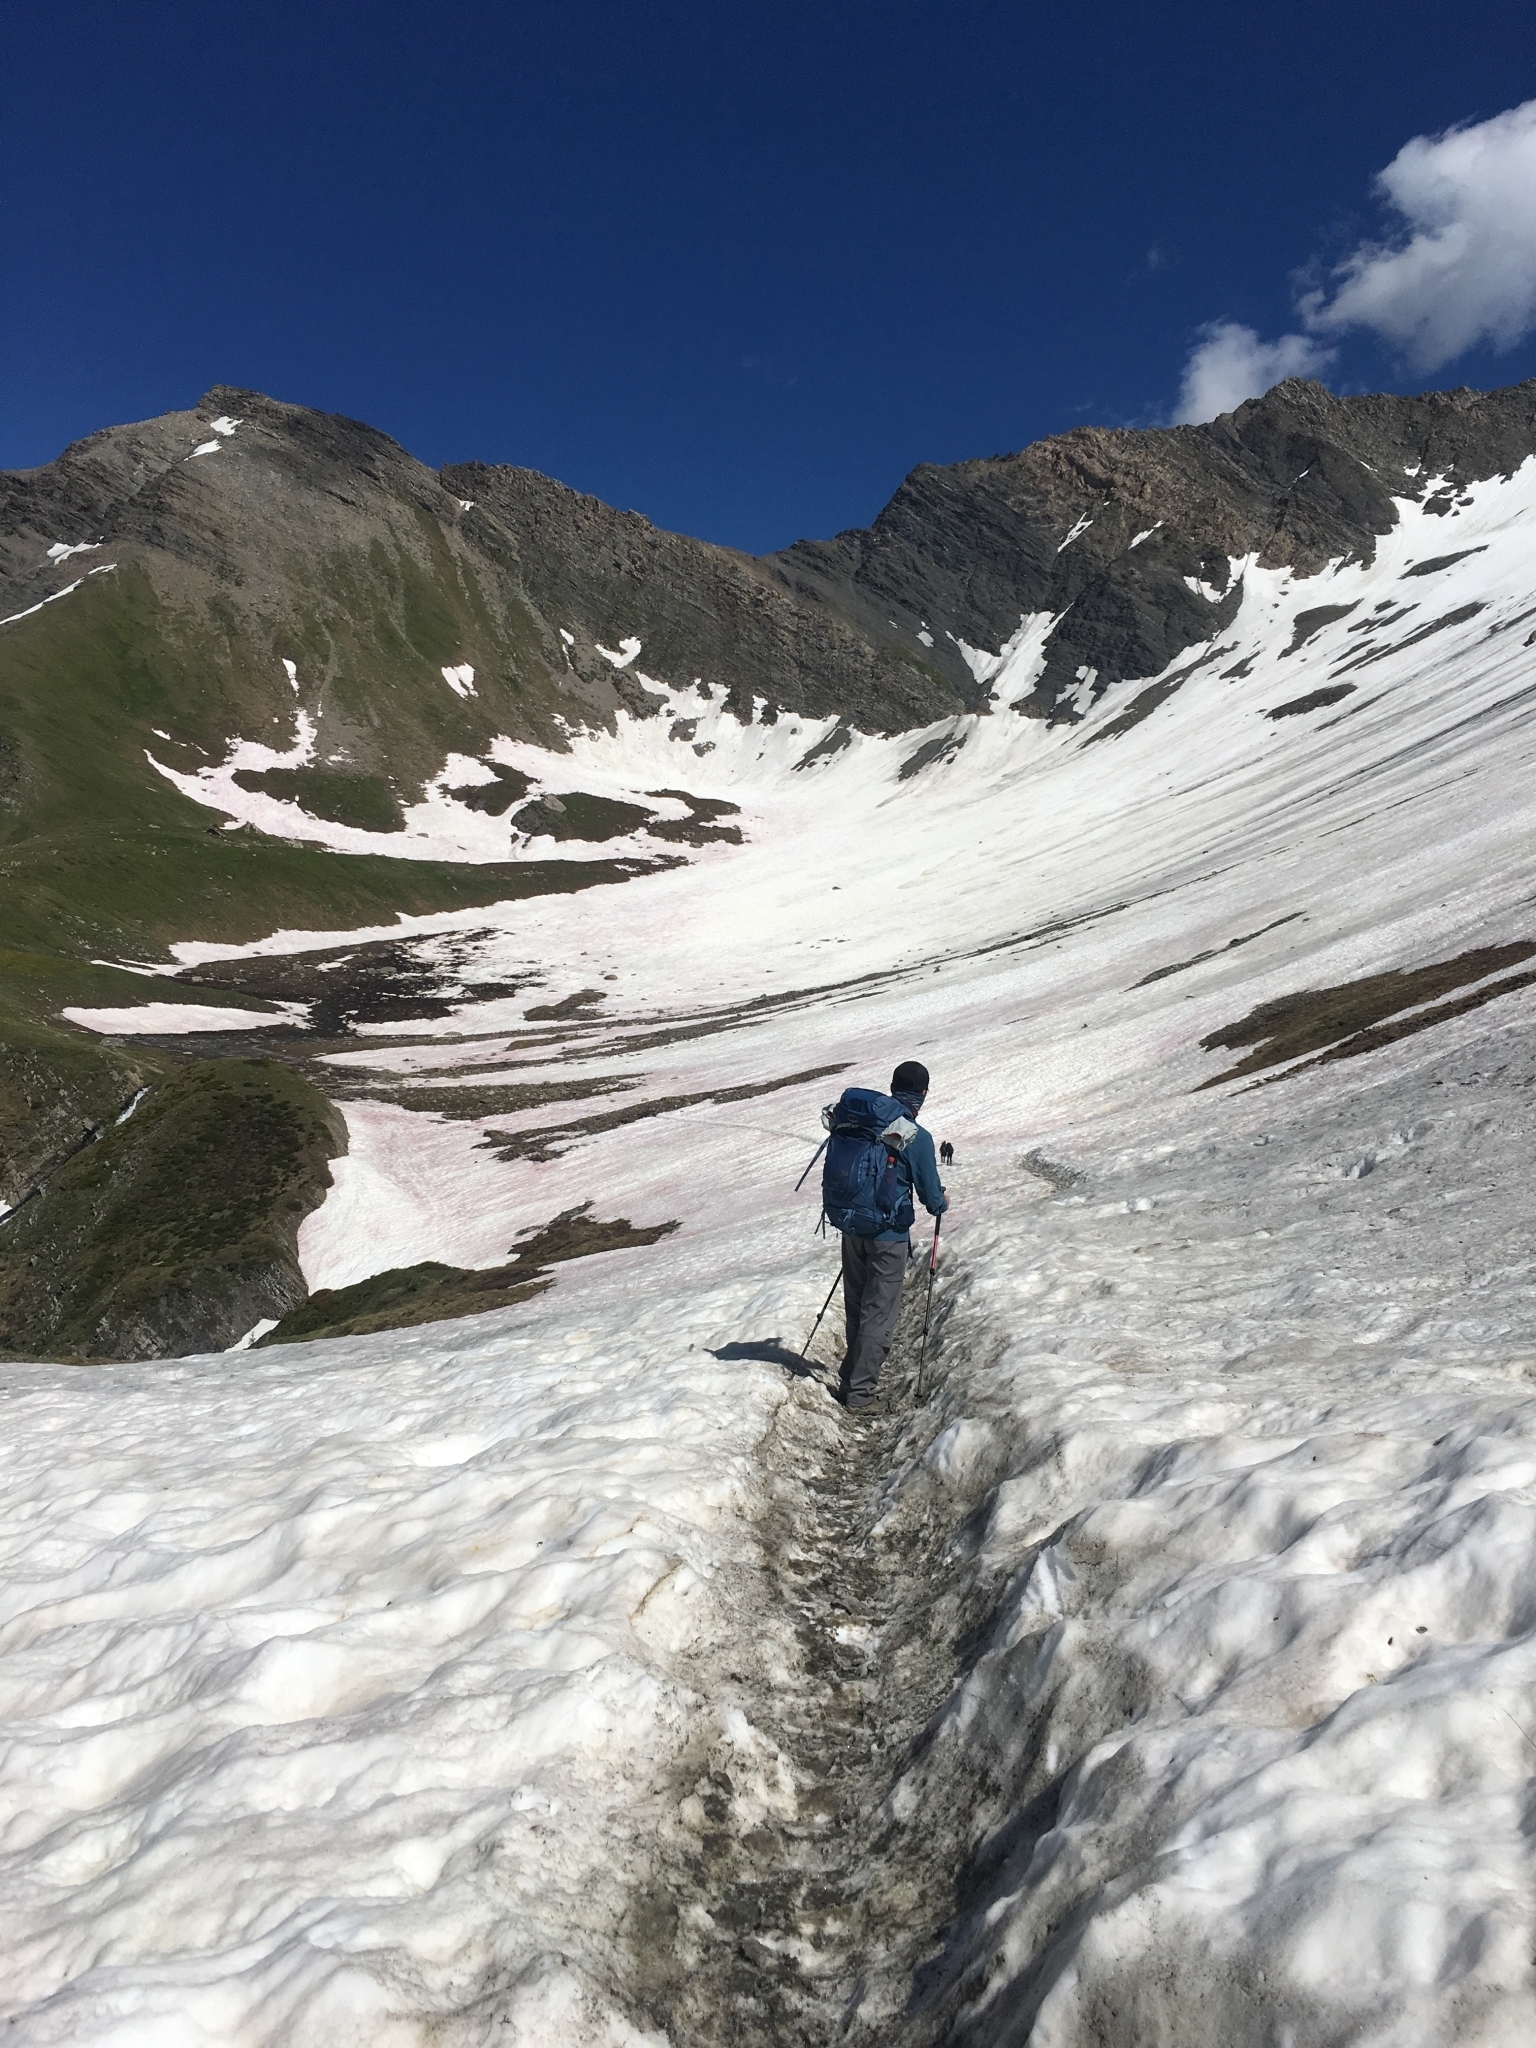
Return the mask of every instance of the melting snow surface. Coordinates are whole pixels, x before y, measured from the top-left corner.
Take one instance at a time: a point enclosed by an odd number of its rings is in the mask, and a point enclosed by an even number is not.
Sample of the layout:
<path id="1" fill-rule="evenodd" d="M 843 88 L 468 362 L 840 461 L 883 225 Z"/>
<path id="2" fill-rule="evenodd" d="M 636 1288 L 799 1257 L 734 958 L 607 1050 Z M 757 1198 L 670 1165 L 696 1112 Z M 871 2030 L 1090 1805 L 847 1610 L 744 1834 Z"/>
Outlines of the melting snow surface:
<path id="1" fill-rule="evenodd" d="M 477 693 L 474 684 L 474 668 L 468 663 L 451 666 L 444 666 L 441 670 L 443 678 L 455 693 L 462 698 L 474 697 Z"/>
<path id="2" fill-rule="evenodd" d="M 249 1351 L 265 1336 L 278 1326 L 278 1318 L 261 1318 L 232 1345 L 227 1349 L 231 1353 Z"/>
<path id="3" fill-rule="evenodd" d="M 313 762 L 318 734 L 316 723 L 301 706 L 294 711 L 294 742 L 286 749 L 272 748 L 263 742 L 230 739 L 228 757 L 220 764 L 186 773 L 169 768 L 146 751 L 146 757 L 157 771 L 195 801 L 224 812 L 231 822 L 275 829 L 277 836 L 305 836 L 288 822 L 304 818 L 298 806 L 243 788 L 233 780 L 236 772 L 303 767 Z"/>
<path id="4" fill-rule="evenodd" d="M 689 1307 L 632 1300 L 576 1322 L 536 1302 L 519 1317 L 413 1332 L 389 1342 L 388 1396 L 381 1401 L 378 1346 L 257 1350 L 243 1357 L 110 1369 L 115 1417 L 109 1443 L 94 1440 L 99 1378 L 6 1367 L 11 1444 L 0 1530 L 11 1591 L 0 1695 L 10 1734 L 0 1780 L 10 1811 L 0 1883 L 8 1930 L 1 2007 L 26 2042 L 397 2044 L 482 2037 L 436 2030 L 487 1966 L 508 1980 L 496 2016 L 509 2041 L 638 2043 L 630 2028 L 579 2033 L 605 2001 L 571 1978 L 566 2021 L 540 2029 L 555 1959 L 582 1918 L 621 1910 L 633 1788 L 656 1782 L 704 1720 L 752 1767 L 751 1735 L 676 1675 L 680 1655 L 709 1647 L 712 1576 L 748 1543 L 759 1500 L 753 1453 L 785 1395 L 775 1378 L 687 1350 L 733 1329 L 753 1298 L 749 1281 L 722 1287 L 701 1266 Z"/>
<path id="5" fill-rule="evenodd" d="M 274 1013 L 193 1003 L 179 1004 L 157 1001 L 142 1005 L 112 1008 L 66 1007 L 60 1013 L 70 1021 L 99 1033 L 115 1035 L 166 1035 L 270 1028 L 304 1022 L 309 1014 L 307 1003 L 281 1002 Z"/>
<path id="6" fill-rule="evenodd" d="M 1434 618 L 1361 631 L 1356 694 L 1279 722 L 1267 710 L 1328 683 L 1339 636 L 1286 653 L 1297 611 L 1341 601 L 1366 623 L 1436 536 L 1411 504 L 1374 559 L 1298 580 L 1248 564 L 1237 619 L 1155 712 L 1097 744 L 1146 683 L 1114 684 L 1075 727 L 1010 714 L 1039 671 L 1053 621 L 1030 618 L 986 669 L 998 708 L 933 730 L 961 743 L 943 772 L 899 779 L 923 735 L 866 736 L 802 771 L 821 726 L 738 724 L 701 693 L 666 693 L 715 751 L 684 750 L 661 717 L 574 736 L 568 756 L 497 742 L 548 793 L 684 787 L 741 804 L 747 843 L 624 885 L 381 927 L 440 946 L 444 980 L 541 981 L 343 1056 L 424 1080 L 628 1080 L 624 1101 L 715 1096 L 503 1161 L 478 1122 L 354 1099 L 332 1190 L 299 1237 L 313 1287 L 422 1259 L 499 1264 L 521 1231 L 575 1205 L 683 1228 L 654 1246 L 574 1263 L 534 1302 L 462 1323 L 144 1367 L 5 1366 L 8 1486 L 0 1503 L 0 1892 L 8 1952 L 0 2003 L 18 2043 L 553 2044 L 644 2041 L 613 2001 L 625 1967 L 624 1920 L 683 1757 L 721 1757 L 745 1811 L 789 1811 L 796 1795 L 760 1726 L 768 1707 L 733 1679 L 731 1579 L 758 1555 L 778 1423 L 816 1393 L 730 1344 L 800 1343 L 832 1277 L 810 1193 L 790 1197 L 838 1077 L 722 1103 L 719 1092 L 835 1062 L 872 1081 L 914 1053 L 935 1072 L 926 1123 L 958 1144 L 934 1402 L 910 1422 L 888 1482 L 961 1530 L 991 1619 L 889 1803 L 892 1849 L 946 1827 L 981 1786 L 974 1847 L 990 1844 L 936 1976 L 956 2038 L 1090 2048 L 1114 2011 L 1130 2040 L 1523 2044 L 1536 2036 L 1529 1934 L 1536 1894 L 1528 1810 L 1536 1727 L 1536 1409 L 1529 1185 L 1536 988 L 1272 1086 L 1200 1087 L 1240 1053 L 1200 1046 L 1264 1001 L 1536 935 L 1531 653 L 1536 464 L 1482 491 L 1458 528 L 1486 546 L 1437 580 Z M 599 986 L 612 991 L 590 1043 L 530 1044 L 528 1006 Z M 295 745 L 172 781 L 225 796 L 229 768 L 308 759 L 314 732 L 299 712 Z M 493 1119 L 514 1133 L 573 1113 L 546 1107 Z"/>
<path id="7" fill-rule="evenodd" d="M 191 458 L 206 456 L 222 451 L 223 442 L 216 438 L 199 444 L 191 452 Z"/>
<path id="8" fill-rule="evenodd" d="M 1084 515 L 1077 521 L 1056 550 L 1058 554 L 1071 544 L 1092 525 L 1094 519 L 1089 515 Z"/>
<path id="9" fill-rule="evenodd" d="M 104 543 L 82 543 L 70 544 L 59 542 L 51 545 L 46 552 L 46 557 L 50 562 L 59 563 L 69 559 L 74 555 L 98 550 Z"/>
<path id="10" fill-rule="evenodd" d="M 616 669 L 622 669 L 628 667 L 640 653 L 642 644 L 637 638 L 623 638 L 619 644 L 619 651 L 615 652 L 596 642 L 596 651 Z"/>
<path id="11" fill-rule="evenodd" d="M 36 614 L 44 610 L 46 606 L 56 602 L 77 590 L 85 579 L 81 578 L 24 610 L 0 620 L 0 625 L 5 625 Z"/>

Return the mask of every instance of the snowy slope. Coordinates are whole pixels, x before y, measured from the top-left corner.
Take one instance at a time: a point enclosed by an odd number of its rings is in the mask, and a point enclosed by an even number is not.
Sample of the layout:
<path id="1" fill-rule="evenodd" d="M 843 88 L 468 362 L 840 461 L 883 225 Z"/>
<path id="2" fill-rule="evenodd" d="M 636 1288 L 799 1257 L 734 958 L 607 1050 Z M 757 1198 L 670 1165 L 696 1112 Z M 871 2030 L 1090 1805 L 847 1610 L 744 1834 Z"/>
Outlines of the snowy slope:
<path id="1" fill-rule="evenodd" d="M 487 980 L 535 966 L 545 986 L 336 1058 L 393 1091 L 346 1105 L 352 1146 L 300 1246 L 316 1288 L 422 1259 L 497 1265 L 519 1231 L 574 1205 L 683 1228 L 650 1248 L 577 1263 L 535 1304 L 457 1325 L 150 1368 L 8 1368 L 6 1863 L 10 2031 L 21 2042 L 631 2041 L 669 2026 L 643 1990 L 647 1900 L 689 1828 L 705 1763 L 729 1788 L 727 1830 L 790 1823 L 811 1792 L 782 1756 L 752 1593 L 783 1486 L 838 1465 L 841 1422 L 818 1387 L 749 1352 L 801 1341 L 832 1273 L 810 1194 L 789 1198 L 837 1080 L 787 1080 L 834 1064 L 873 1080 L 912 1053 L 935 1071 L 928 1121 L 959 1148 L 936 1392 L 897 1440 L 880 1497 L 892 1543 L 938 1488 L 986 1615 L 918 1754 L 891 1767 L 882 1855 L 972 1875 L 920 1940 L 827 1970 L 827 2010 L 859 2040 L 1511 2042 L 1535 2032 L 1525 1799 L 1536 1735 L 1536 1652 L 1526 1582 L 1536 1486 L 1529 1197 L 1531 985 L 1372 1052 L 1262 1086 L 1196 1091 L 1235 1057 L 1198 1043 L 1274 997 L 1536 938 L 1530 805 L 1536 721 L 1536 461 L 1440 517 L 1409 503 L 1374 559 L 1303 580 L 1246 564 L 1234 623 L 1163 677 L 1081 692 L 1082 723 L 1047 727 L 1009 710 L 1039 672 L 1052 620 L 1034 616 L 989 660 L 990 712 L 800 763 L 826 725 L 739 723 L 702 692 L 670 692 L 672 715 L 577 738 L 569 756 L 497 749 L 542 786 L 629 795 L 677 787 L 740 804 L 747 842 L 615 889 L 402 925 L 474 938 Z M 504 1158 L 559 1111 L 455 1120 L 402 1107 L 415 1081 L 633 1083 L 618 1102 L 705 1098 Z M 607 992 L 595 1016 L 531 1025 L 526 1010 L 580 989 Z M 713 1939 L 684 1897 L 672 1941 Z M 277 934 L 264 951 L 337 943 Z"/>

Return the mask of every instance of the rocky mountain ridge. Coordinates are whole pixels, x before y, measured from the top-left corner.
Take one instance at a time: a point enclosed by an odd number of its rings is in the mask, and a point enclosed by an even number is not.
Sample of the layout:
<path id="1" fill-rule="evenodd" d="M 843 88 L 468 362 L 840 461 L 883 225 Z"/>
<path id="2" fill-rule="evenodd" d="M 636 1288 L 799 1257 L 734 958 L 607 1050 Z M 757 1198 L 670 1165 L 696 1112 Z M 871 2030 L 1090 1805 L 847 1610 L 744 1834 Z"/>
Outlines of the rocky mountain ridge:
<path id="1" fill-rule="evenodd" d="M 1061 615 L 1028 712 L 1059 716 L 1087 668 L 1103 684 L 1151 674 L 1220 627 L 1234 557 L 1313 574 L 1331 559 L 1366 558 L 1395 520 L 1393 497 L 1422 497 L 1432 479 L 1447 511 L 1461 486 L 1512 469 L 1536 449 L 1536 381 L 1497 392 L 1337 398 L 1318 383 L 1293 379 L 1204 427 L 1074 430 L 1013 454 L 914 469 L 873 525 L 757 558 L 663 530 L 527 469 L 470 462 L 433 473 L 375 428 L 220 386 L 191 411 L 88 436 L 44 469 L 0 475 L 0 618 L 54 599 L 61 584 L 90 576 L 101 548 L 144 569 L 162 602 L 220 638 L 228 679 L 258 663 L 271 701 L 281 704 L 278 640 L 326 695 L 332 735 L 378 772 L 408 771 L 429 739 L 474 746 L 492 727 L 558 745 L 558 720 L 606 719 L 620 702 L 644 709 L 643 689 L 613 650 L 638 640 L 640 671 L 679 686 L 701 677 L 747 709 L 842 717 L 861 730 L 900 731 L 988 700 L 964 649 L 995 653 L 1030 611 Z M 384 697 L 403 672 L 424 684 L 456 658 L 475 667 L 475 697 L 404 710 Z"/>
<path id="2" fill-rule="evenodd" d="M 1376 538 L 1397 524 L 1393 498 L 1422 499 L 1434 480 L 1433 508 L 1449 512 L 1464 485 L 1514 470 L 1536 450 L 1536 381 L 1489 394 L 1455 390 L 1416 397 L 1336 397 L 1315 381 L 1292 379 L 1208 425 L 1159 429 L 1078 429 L 1011 455 L 914 470 L 870 530 L 796 545 L 774 560 L 779 573 L 867 620 L 886 607 L 924 618 L 937 637 L 993 648 L 1015 631 L 1021 610 L 1058 613 L 1044 672 L 1024 709 L 1057 717 L 1088 668 L 1099 685 L 1151 675 L 1226 625 L 1232 599 L 1230 562 L 1246 557 L 1308 577 L 1333 560 L 1373 559 Z"/>

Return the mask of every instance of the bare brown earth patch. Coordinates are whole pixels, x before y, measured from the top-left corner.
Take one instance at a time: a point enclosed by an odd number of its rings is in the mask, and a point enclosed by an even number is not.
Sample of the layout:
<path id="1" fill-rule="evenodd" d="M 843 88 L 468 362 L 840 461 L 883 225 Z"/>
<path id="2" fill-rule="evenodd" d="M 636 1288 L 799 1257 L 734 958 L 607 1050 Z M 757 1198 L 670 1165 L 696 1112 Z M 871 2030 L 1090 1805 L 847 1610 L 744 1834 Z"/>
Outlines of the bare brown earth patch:
<path id="1" fill-rule="evenodd" d="M 546 795 L 532 799 L 511 817 L 513 828 L 534 837 L 546 836 L 559 841 L 599 842 L 626 836 L 648 824 L 653 814 L 645 807 L 582 792 L 565 792 L 558 796 Z"/>
<path id="2" fill-rule="evenodd" d="M 525 1014 L 529 1021 L 562 1021 L 586 1016 L 597 1004 L 607 1000 L 607 991 L 586 989 L 574 992 L 554 1003 L 530 1008 Z"/>
<path id="3" fill-rule="evenodd" d="M 454 1121 L 482 1121 L 490 1117 L 516 1114 L 526 1110 L 630 1091 L 641 1085 L 637 1077 L 612 1075 L 543 1083 L 494 1082 L 459 1086 L 402 1082 L 382 1085 L 362 1085 L 352 1089 L 331 1087 L 329 1091 L 337 1100 L 385 1101 L 412 1112 L 429 1113 Z"/>
<path id="4" fill-rule="evenodd" d="M 1239 936 L 1227 942 L 1224 947 L 1207 949 L 1185 960 L 1154 970 L 1132 985 L 1132 990 L 1146 987 L 1218 956 L 1222 953 L 1242 948 L 1271 931 L 1303 917 L 1306 913 L 1292 912 L 1253 932 Z"/>
<path id="5" fill-rule="evenodd" d="M 727 1103 L 750 1099 L 846 1071 L 849 1062 L 840 1062 L 813 1068 L 765 1082 L 656 1098 L 558 1124 L 519 1133 L 487 1130 L 481 1146 L 492 1149 L 498 1159 L 508 1162 L 524 1157 L 542 1163 L 557 1158 L 580 1138 L 706 1102 Z"/>
<path id="6" fill-rule="evenodd" d="M 678 1229 L 676 1220 L 635 1228 L 626 1217 L 605 1221 L 592 1218 L 590 1201 L 557 1215 L 550 1223 L 521 1234 L 513 1262 L 489 1269 L 465 1269 L 430 1261 L 377 1274 L 346 1288 L 317 1290 L 260 1341 L 264 1345 L 369 1333 L 485 1314 L 533 1297 L 554 1284 L 545 1269 L 550 1265 L 606 1251 L 650 1244 Z"/>
<path id="7" fill-rule="evenodd" d="M 1355 691 L 1357 685 L 1345 683 L 1321 687 L 1298 698 L 1290 700 L 1268 710 L 1265 715 L 1272 721 L 1305 714 L 1332 705 Z"/>
<path id="8" fill-rule="evenodd" d="M 510 822 L 515 829 L 533 836 L 547 835 L 558 841 L 600 842 L 642 831 L 649 837 L 668 842 L 702 846 L 717 843 L 742 844 L 741 828 L 719 822 L 722 817 L 739 814 L 739 806 L 724 800 L 698 797 L 682 789 L 662 789 L 650 792 L 650 796 L 682 802 L 690 808 L 687 819 L 662 819 L 644 805 L 578 792 L 535 797 L 514 814 Z"/>
<path id="9" fill-rule="evenodd" d="M 495 781 L 450 789 L 448 795 L 470 809 L 491 816 L 502 816 L 516 803 L 527 795 L 532 786 L 532 777 L 495 762 L 485 763 L 492 771 Z"/>
<path id="10" fill-rule="evenodd" d="M 1300 991 L 1258 1006 L 1244 1018 L 1201 1039 L 1202 1050 L 1254 1048 L 1237 1063 L 1199 1085 L 1207 1088 L 1279 1065 L 1296 1072 L 1295 1061 L 1309 1065 L 1356 1056 L 1428 1028 L 1536 981 L 1536 972 L 1510 976 L 1444 1004 L 1435 1001 L 1536 955 L 1536 942 L 1520 941 L 1474 950 L 1413 970 L 1394 970 L 1331 987 Z"/>
<path id="11" fill-rule="evenodd" d="M 690 817 L 685 820 L 663 820 L 653 818 L 645 828 L 649 837 L 698 846 L 716 843 L 742 844 L 743 834 L 739 826 L 720 823 L 721 818 L 740 815 L 740 806 L 722 799 L 701 798 L 681 789 L 668 788 L 646 792 L 653 797 L 681 801 L 690 807 Z"/>
<path id="12" fill-rule="evenodd" d="M 305 1034 L 327 1038 L 343 1038 L 359 1024 L 386 1025 L 441 1017 L 468 1002 L 482 1002 L 514 995 L 534 981 L 533 975 L 485 981 L 465 977 L 478 943 L 489 936 L 482 930 L 446 938 L 374 941 L 277 956 L 250 956 L 212 962 L 177 977 L 182 986 L 263 1000 L 302 1002 L 310 1006 Z"/>

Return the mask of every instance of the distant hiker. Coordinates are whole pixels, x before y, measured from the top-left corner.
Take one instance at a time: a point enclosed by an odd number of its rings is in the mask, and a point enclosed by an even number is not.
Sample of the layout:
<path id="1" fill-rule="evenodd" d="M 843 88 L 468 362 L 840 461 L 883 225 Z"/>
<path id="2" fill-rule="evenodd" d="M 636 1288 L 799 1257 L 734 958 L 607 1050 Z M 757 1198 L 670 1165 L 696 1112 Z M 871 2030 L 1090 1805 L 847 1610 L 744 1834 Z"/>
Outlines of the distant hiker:
<path id="1" fill-rule="evenodd" d="M 865 1088 L 850 1088 L 822 1116 L 828 1131 L 822 1190 L 824 1215 L 841 1233 L 847 1344 L 839 1396 L 853 1413 L 870 1407 L 896 1328 L 914 1218 L 913 1191 L 931 1215 L 940 1216 L 949 1204 L 938 1176 L 932 1137 L 916 1123 L 929 1087 L 929 1071 L 917 1061 L 905 1061 L 894 1070 L 889 1097 Z"/>
<path id="2" fill-rule="evenodd" d="M 954 1148 L 951 1142 L 946 1140 L 942 1142 L 939 1148 L 939 1157 L 942 1164 L 947 1165 L 952 1164 L 954 1159 Z"/>

